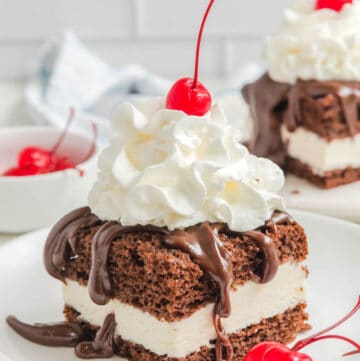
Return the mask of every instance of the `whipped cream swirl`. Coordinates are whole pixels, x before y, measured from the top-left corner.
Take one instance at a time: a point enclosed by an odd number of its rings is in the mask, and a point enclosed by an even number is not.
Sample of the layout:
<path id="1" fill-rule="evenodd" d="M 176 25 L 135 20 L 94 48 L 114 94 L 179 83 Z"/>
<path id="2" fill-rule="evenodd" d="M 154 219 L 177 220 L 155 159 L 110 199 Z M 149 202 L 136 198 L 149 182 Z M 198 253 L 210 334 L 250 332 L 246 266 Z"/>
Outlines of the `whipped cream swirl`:
<path id="1" fill-rule="evenodd" d="M 293 6 L 285 11 L 285 20 L 279 32 L 275 35 L 267 39 L 267 58 L 269 65 L 269 74 L 273 80 L 293 84 L 298 79 L 323 81 L 327 80 L 360 81 L 360 0 L 354 0 L 352 4 L 346 4 L 339 13 L 330 9 L 314 10 L 316 0 L 297 0 Z"/>
<path id="2" fill-rule="evenodd" d="M 237 130 L 228 125 L 220 106 L 214 106 L 208 114 L 202 117 L 188 116 L 184 112 L 164 109 L 163 100 L 153 100 L 135 106 L 128 103 L 121 105 L 115 113 L 112 124 L 114 133 L 111 146 L 102 153 L 99 162 L 99 179 L 89 196 L 89 204 L 93 211 L 102 219 L 119 221 L 124 225 L 147 225 L 166 226 L 171 230 L 191 226 L 205 221 L 212 222 L 225 222 L 233 231 L 246 231 L 261 226 L 272 214 L 275 209 L 284 210 L 282 198 L 277 194 L 284 185 L 284 177 L 280 168 L 270 161 L 250 155 L 246 148 L 238 142 L 241 136 Z"/>

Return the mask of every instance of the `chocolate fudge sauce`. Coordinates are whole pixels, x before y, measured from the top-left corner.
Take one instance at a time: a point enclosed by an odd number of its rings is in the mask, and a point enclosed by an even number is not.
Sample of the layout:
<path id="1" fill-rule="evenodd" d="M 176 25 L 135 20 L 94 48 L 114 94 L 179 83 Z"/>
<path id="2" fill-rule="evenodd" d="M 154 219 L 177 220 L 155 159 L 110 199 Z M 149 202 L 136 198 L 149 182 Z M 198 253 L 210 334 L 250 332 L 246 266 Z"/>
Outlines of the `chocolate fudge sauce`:
<path id="1" fill-rule="evenodd" d="M 244 87 L 242 92 L 245 99 L 249 105 L 251 116 L 254 122 L 254 126 L 252 138 L 248 145 L 250 152 L 258 156 L 269 158 L 281 166 L 285 164 L 286 148 L 281 139 L 280 129 L 281 125 L 283 112 L 287 105 L 287 94 L 291 85 L 275 82 L 270 78 L 268 74 L 265 74 L 255 82 Z"/>
<path id="2" fill-rule="evenodd" d="M 177 230 L 168 234 L 164 239 L 164 243 L 169 247 L 179 249 L 184 252 L 189 254 L 192 259 L 196 263 L 206 272 L 212 277 L 219 287 L 219 295 L 216 310 L 217 314 L 221 317 L 229 317 L 231 313 L 230 292 L 233 277 L 232 266 L 229 253 L 219 238 L 218 231 L 215 227 L 213 228 L 206 222 L 196 226 L 183 230 Z"/>
<path id="3" fill-rule="evenodd" d="M 92 261 L 89 278 L 88 285 L 89 294 L 94 303 L 101 305 L 107 304 L 111 298 L 112 294 L 112 286 L 108 272 L 107 266 L 109 253 L 112 242 L 116 239 L 127 233 L 141 232 L 160 233 L 166 233 L 167 230 L 150 225 L 146 226 L 122 226 L 119 222 L 106 222 L 97 232 L 94 237 L 92 245 Z"/>
<path id="4" fill-rule="evenodd" d="M 63 272 L 71 250 L 76 254 L 77 244 L 76 234 L 79 229 L 96 225 L 100 226 L 95 235 L 92 244 L 92 260 L 88 284 L 88 288 L 90 296 L 94 302 L 100 305 L 106 304 L 112 297 L 112 286 L 108 270 L 108 260 L 112 242 L 126 233 L 145 232 L 156 233 L 160 234 L 165 245 L 170 248 L 178 249 L 186 253 L 206 272 L 212 277 L 219 287 L 219 294 L 215 304 L 213 321 L 217 336 L 216 347 L 217 360 L 222 361 L 224 356 L 226 361 L 231 361 L 233 357 L 233 351 L 231 343 L 220 318 L 230 317 L 231 312 L 230 291 L 233 279 L 231 256 L 220 239 L 220 233 L 233 233 L 240 237 L 247 236 L 255 240 L 264 256 L 264 261 L 259 275 L 254 275 L 255 281 L 263 283 L 269 282 L 275 276 L 279 263 L 275 247 L 271 238 L 259 230 L 240 233 L 229 230 L 226 225 L 204 223 L 182 230 L 170 231 L 166 229 L 153 226 L 123 226 L 117 222 L 102 222 L 92 213 L 88 207 L 84 207 L 72 212 L 59 221 L 50 233 L 45 245 L 44 258 L 46 268 L 50 275 L 65 282 Z M 114 354 L 114 340 L 116 324 L 114 314 L 109 314 L 93 341 L 84 340 L 84 336 L 80 324 L 65 323 L 44 325 L 46 324 L 27 325 L 10 316 L 7 320 L 10 326 L 19 334 L 31 341 L 49 346 L 76 346 L 76 355 L 82 358 L 108 358 Z M 288 214 L 281 212 L 274 212 L 273 217 L 266 223 L 264 227 L 274 227 L 278 224 L 293 223 L 293 219 Z"/>
<path id="5" fill-rule="evenodd" d="M 65 322 L 50 324 L 36 324 L 32 325 L 24 323 L 18 320 L 13 316 L 9 316 L 6 321 L 11 328 L 24 338 L 34 343 L 54 347 L 76 347 L 84 338 L 84 333 L 82 327 L 76 323 Z"/>
<path id="6" fill-rule="evenodd" d="M 217 337 L 215 348 L 216 360 L 219 361 L 223 361 L 224 357 L 224 353 L 225 355 L 225 360 L 227 361 L 231 361 L 233 358 L 233 349 L 232 344 L 222 324 L 222 320 L 220 316 L 217 314 L 215 309 L 214 308 L 213 318 L 213 322 Z"/>
<path id="7" fill-rule="evenodd" d="M 73 211 L 62 218 L 52 229 L 46 241 L 44 251 L 44 262 L 47 272 L 52 276 L 64 282 L 63 272 L 69 252 L 69 246 L 76 253 L 76 240 L 74 236 L 79 228 L 89 227 L 98 223 L 101 223 L 98 217 L 91 213 L 90 207 L 84 207 Z"/>
<path id="8" fill-rule="evenodd" d="M 257 231 L 248 231 L 243 234 L 251 238 L 256 241 L 259 247 L 264 255 L 264 260 L 262 265 L 262 269 L 260 275 L 253 273 L 253 280 L 257 282 L 262 284 L 270 282 L 275 276 L 278 270 L 279 260 L 272 239 L 261 232 Z"/>
<path id="9" fill-rule="evenodd" d="M 330 94 L 334 95 L 339 100 L 342 116 L 349 129 L 350 134 L 354 137 L 357 132 L 357 128 L 356 125 L 359 119 L 358 108 L 360 104 L 360 84 L 355 82 L 341 81 L 299 81 L 295 85 L 290 88 L 288 96 L 288 109 L 285 114 L 284 121 L 290 131 L 294 131 L 298 126 L 302 124 L 301 103 L 302 99 L 307 97 L 314 98 L 321 97 Z"/>
<path id="10" fill-rule="evenodd" d="M 85 342 L 85 341 L 78 344 L 75 349 L 75 352 L 78 357 L 84 359 L 109 358 L 114 356 L 114 342 L 116 326 L 116 323 L 114 314 L 109 314 L 105 319 L 101 328 L 97 332 L 94 341 Z"/>
<path id="11" fill-rule="evenodd" d="M 302 113 L 302 103 L 305 98 L 312 100 L 315 108 L 319 107 L 319 115 L 325 111 L 313 100 L 318 97 L 322 97 L 331 94 L 338 99 L 342 118 L 347 125 L 351 136 L 353 136 L 358 133 L 357 124 L 359 120 L 360 94 L 360 85 L 358 82 L 340 81 L 306 81 L 298 80 L 296 84 L 292 85 L 273 81 L 267 73 L 253 83 L 245 86 L 242 91 L 244 97 L 249 105 L 252 118 L 254 122 L 254 130 L 252 138 L 248 145 L 251 152 L 258 156 L 269 158 L 279 165 L 284 167 L 286 156 L 286 149 L 287 145 L 283 143 L 281 136 L 281 125 L 285 124 L 289 131 L 295 131 L 295 129 L 303 124 Z"/>

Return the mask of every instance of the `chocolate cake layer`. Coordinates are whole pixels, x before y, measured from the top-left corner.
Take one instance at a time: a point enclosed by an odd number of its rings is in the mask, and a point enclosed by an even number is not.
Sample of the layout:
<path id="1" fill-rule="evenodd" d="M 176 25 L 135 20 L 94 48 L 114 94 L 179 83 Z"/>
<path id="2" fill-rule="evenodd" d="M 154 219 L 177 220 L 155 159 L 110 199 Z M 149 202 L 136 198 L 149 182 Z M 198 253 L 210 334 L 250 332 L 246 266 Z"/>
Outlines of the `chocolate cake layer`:
<path id="1" fill-rule="evenodd" d="M 178 250 L 166 248 L 159 234 L 144 232 L 136 232 L 122 235 L 111 244 L 107 266 L 113 290 L 113 297 L 125 303 L 141 309 L 160 319 L 168 321 L 178 320 L 189 316 L 199 309 L 210 303 L 215 303 L 218 293 L 218 288 L 213 279 L 196 264 L 187 253 Z M 221 231 L 219 237 L 230 254 L 233 270 L 233 289 L 250 280 L 262 265 L 264 261 L 264 255 L 258 243 L 252 238 L 245 235 L 241 236 Z M 306 236 L 301 226 L 296 223 L 289 222 L 280 225 L 263 227 L 260 231 L 272 238 L 280 263 L 291 262 L 300 262 L 305 260 L 308 252 Z M 68 260 L 65 266 L 64 277 L 78 282 L 82 285 L 86 285 L 89 277 L 91 258 L 91 247 L 95 233 L 99 229 L 99 225 L 92 225 L 86 228 L 77 230 L 73 236 L 76 247 L 76 252 L 69 250 Z"/>
<path id="2" fill-rule="evenodd" d="M 360 82 L 328 81 L 299 81 L 291 87 L 288 94 L 288 106 L 284 115 L 284 121 L 290 130 L 294 129 L 301 126 L 313 132 L 329 141 L 355 136 L 360 130 Z"/>
<path id="3" fill-rule="evenodd" d="M 301 99 L 300 110 L 302 115 L 299 124 L 305 128 L 317 134 L 328 141 L 336 139 L 340 139 L 352 136 L 360 132 L 360 116 L 359 120 L 355 121 L 353 127 L 354 131 L 352 133 L 344 118 L 343 114 L 342 105 L 338 97 L 334 94 L 329 93 L 322 96 L 313 97 L 308 95 Z M 358 112 L 359 108 L 356 108 L 356 112 Z"/>
<path id="4" fill-rule="evenodd" d="M 307 322 L 308 316 L 305 311 L 306 305 L 301 304 L 287 311 L 282 314 L 263 320 L 258 324 L 250 326 L 238 332 L 229 335 L 234 351 L 234 361 L 242 361 L 247 352 L 254 346 L 259 343 L 265 341 L 273 341 L 285 344 L 292 342 L 298 333 L 309 329 Z M 118 335 L 115 340 L 115 346 L 116 354 L 132 361 L 176 361 L 181 360 L 178 358 L 170 358 L 165 355 L 157 355 L 147 350 L 142 346 L 122 339 Z M 216 361 L 215 349 L 204 346 L 197 352 L 195 352 L 184 358 L 180 361 Z M 73 309 L 69 307 L 65 307 L 64 312 L 66 319 L 70 322 L 79 322 L 86 331 L 86 336 L 89 340 L 94 338 L 97 328 L 78 320 L 78 313 Z"/>
<path id="5" fill-rule="evenodd" d="M 293 174 L 301 178 L 305 179 L 321 188 L 328 189 L 334 188 L 343 185 L 349 184 L 360 180 L 360 168 L 355 169 L 351 167 L 347 167 L 346 169 L 340 169 L 326 172 L 325 171 L 323 175 L 315 174 L 311 167 L 294 158 L 288 157 L 286 163 L 286 169 Z"/>

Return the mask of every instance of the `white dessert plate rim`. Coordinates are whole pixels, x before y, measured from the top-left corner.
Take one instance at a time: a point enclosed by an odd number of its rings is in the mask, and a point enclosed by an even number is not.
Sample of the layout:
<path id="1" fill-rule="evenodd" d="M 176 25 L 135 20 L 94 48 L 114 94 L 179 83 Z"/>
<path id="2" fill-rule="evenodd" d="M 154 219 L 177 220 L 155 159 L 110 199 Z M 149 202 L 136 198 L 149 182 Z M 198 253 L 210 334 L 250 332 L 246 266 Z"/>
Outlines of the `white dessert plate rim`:
<path id="1" fill-rule="evenodd" d="M 49 229 L 43 229 L 19 237 L 10 241 L 0 243 L 0 292 L 2 299 L 0 306 L 0 361 L 46 361 L 50 359 L 54 361 L 78 361 L 71 349 L 51 348 L 35 345 L 22 339 L 13 333 L 4 322 L 6 315 L 15 314 L 25 321 L 32 322 L 47 322 L 61 320 L 61 311 L 62 307 L 60 285 L 46 274 L 42 265 L 42 246 Z M 303 211 L 290 211 L 307 230 L 310 240 L 310 255 L 308 263 L 310 267 L 309 290 L 308 298 L 311 321 L 315 331 L 329 325 L 338 319 L 353 306 L 360 291 L 360 287 L 356 281 L 360 276 L 360 263 L 356 261 L 360 250 L 360 226 L 346 221 Z M 341 354 L 350 350 L 348 346 L 338 342 L 326 341 L 310 347 L 305 351 L 312 356 L 315 361 L 323 359 L 330 361 L 338 361 L 343 360 Z M 360 328 L 360 314 L 345 325 L 336 332 L 351 337 L 359 342 Z M 348 358 L 349 361 L 358 359 L 354 356 Z M 16 262 L 12 255 L 17 254 Z"/>
<path id="2" fill-rule="evenodd" d="M 318 213 L 351 221 L 360 223 L 360 181 L 350 184 L 327 190 L 321 189 L 309 183 L 307 180 L 301 179 L 293 175 L 287 175 L 284 190 L 283 188 L 282 194 L 288 207 Z"/>

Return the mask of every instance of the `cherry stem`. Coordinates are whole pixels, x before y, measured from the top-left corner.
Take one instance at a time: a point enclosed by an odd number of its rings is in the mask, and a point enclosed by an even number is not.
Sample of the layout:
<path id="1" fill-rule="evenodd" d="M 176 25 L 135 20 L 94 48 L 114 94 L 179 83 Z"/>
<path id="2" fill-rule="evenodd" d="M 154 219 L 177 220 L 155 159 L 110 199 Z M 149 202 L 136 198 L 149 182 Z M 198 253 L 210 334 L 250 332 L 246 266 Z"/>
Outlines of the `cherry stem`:
<path id="1" fill-rule="evenodd" d="M 352 351 L 342 355 L 343 357 L 350 356 L 357 354 L 360 354 L 360 350 L 356 350 Z"/>
<path id="2" fill-rule="evenodd" d="M 64 139 L 67 134 L 71 124 L 75 115 L 75 110 L 72 106 L 69 111 L 69 114 L 66 125 L 61 135 L 55 144 L 50 152 L 52 155 L 56 154 Z"/>
<path id="3" fill-rule="evenodd" d="M 338 327 L 344 323 L 360 310 L 360 297 L 359 295 L 358 301 L 355 307 L 344 317 L 339 321 L 332 326 L 329 327 L 309 337 L 299 341 L 292 347 L 293 352 L 294 351 L 298 351 L 310 344 L 314 342 L 314 340 L 319 340 L 321 336 L 332 330 L 333 330 Z M 338 338 L 341 337 L 340 335 Z M 360 345 L 359 348 L 360 350 Z"/>
<path id="4" fill-rule="evenodd" d="M 310 340 L 309 341 L 307 344 L 295 350 L 294 348 L 293 351 L 300 351 L 302 348 L 318 341 L 329 339 L 336 339 L 344 341 L 350 344 L 356 348 L 358 353 L 359 351 L 360 353 L 360 344 L 359 344 L 352 340 L 344 336 L 336 335 L 322 335 L 324 336 L 315 337 Z"/>
<path id="5" fill-rule="evenodd" d="M 193 85 L 193 89 L 197 87 L 198 83 L 199 63 L 200 55 L 200 51 L 203 33 L 206 22 L 211 9 L 215 2 L 215 0 L 211 0 L 207 8 L 201 24 L 200 29 L 198 36 L 196 50 L 195 65 L 194 78 Z"/>

